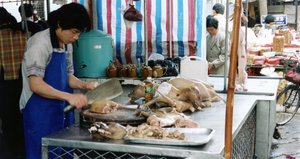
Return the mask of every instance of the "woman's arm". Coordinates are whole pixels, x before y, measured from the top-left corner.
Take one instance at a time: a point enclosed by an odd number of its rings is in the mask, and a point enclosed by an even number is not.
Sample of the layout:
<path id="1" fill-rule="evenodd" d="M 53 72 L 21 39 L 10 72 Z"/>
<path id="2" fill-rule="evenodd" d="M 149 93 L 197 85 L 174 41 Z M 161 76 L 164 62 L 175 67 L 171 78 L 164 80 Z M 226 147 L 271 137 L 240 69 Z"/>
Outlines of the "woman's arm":
<path id="1" fill-rule="evenodd" d="M 42 77 L 36 76 L 29 76 L 29 83 L 31 91 L 45 98 L 53 99 L 62 100 L 69 102 L 69 103 L 77 108 L 81 108 L 87 105 L 88 103 L 87 98 L 82 94 L 72 94 L 58 90 L 49 85 L 44 81 Z"/>
<path id="2" fill-rule="evenodd" d="M 73 75 L 69 75 L 69 86 L 72 88 L 78 89 L 89 90 L 93 90 L 97 85 L 98 87 L 98 82 L 92 81 L 94 82 L 85 82 L 79 79 Z"/>
<path id="3" fill-rule="evenodd" d="M 220 52 L 219 53 L 218 58 L 211 62 L 213 68 L 217 68 L 221 66 L 225 63 L 225 52 L 226 54 L 225 47 L 225 38 L 220 38 L 220 41 L 216 42 L 219 44 L 217 44 L 219 47 Z"/>

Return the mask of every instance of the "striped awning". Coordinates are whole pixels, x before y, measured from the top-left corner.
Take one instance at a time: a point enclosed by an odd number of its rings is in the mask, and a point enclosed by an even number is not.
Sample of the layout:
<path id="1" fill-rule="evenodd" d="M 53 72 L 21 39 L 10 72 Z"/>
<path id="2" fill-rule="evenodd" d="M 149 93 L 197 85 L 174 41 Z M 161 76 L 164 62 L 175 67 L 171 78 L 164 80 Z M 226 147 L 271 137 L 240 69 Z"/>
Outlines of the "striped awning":
<path id="1" fill-rule="evenodd" d="M 130 29 L 126 27 L 123 17 L 123 14 L 128 4 L 129 0 L 97 0 L 94 7 L 89 6 L 86 1 L 80 1 L 80 3 L 84 4 L 90 8 L 96 9 L 97 17 L 93 20 L 98 24 L 94 25 L 97 29 L 101 30 L 111 35 L 114 41 L 114 56 L 123 63 L 136 63 L 138 58 L 144 60 L 145 52 L 145 41 L 144 26 L 146 23 L 147 29 L 147 34 L 148 54 L 157 53 L 164 55 L 166 57 L 173 57 L 189 55 L 201 55 L 197 48 L 202 48 L 199 46 L 202 36 L 202 0 L 169 0 L 170 4 L 167 0 L 147 0 L 147 5 L 144 9 L 144 0 L 136 1 L 133 2 L 135 8 L 141 12 L 144 17 L 144 10 L 147 11 L 147 17 L 141 22 L 134 22 Z M 169 38 L 172 38 L 172 52 L 169 48 Z M 171 33 L 169 30 L 169 25 L 171 25 Z M 171 15 L 172 19 L 168 18 L 170 13 Z M 169 5 L 171 5 L 171 10 L 169 10 Z"/>

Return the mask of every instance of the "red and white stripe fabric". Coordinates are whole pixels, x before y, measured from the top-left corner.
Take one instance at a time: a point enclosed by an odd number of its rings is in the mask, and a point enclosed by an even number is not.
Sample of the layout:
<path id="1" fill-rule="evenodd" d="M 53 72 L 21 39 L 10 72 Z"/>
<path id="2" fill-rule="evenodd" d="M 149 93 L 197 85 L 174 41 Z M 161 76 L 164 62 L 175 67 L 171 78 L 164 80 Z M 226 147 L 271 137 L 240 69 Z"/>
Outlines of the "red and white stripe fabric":
<path id="1" fill-rule="evenodd" d="M 113 48 L 114 57 L 123 63 L 136 63 L 139 57 L 143 63 L 145 52 L 145 48 L 144 25 L 147 24 L 147 30 L 148 54 L 157 53 L 164 55 L 166 57 L 189 56 L 200 55 L 199 48 L 201 49 L 202 29 L 202 16 L 203 2 L 200 0 L 146 0 L 147 6 L 146 4 L 147 17 L 141 22 L 134 22 L 130 28 L 127 29 L 123 18 L 123 14 L 128 4 L 129 0 L 98 0 L 93 1 L 94 8 L 89 4 L 87 0 L 80 0 L 79 2 L 91 10 L 93 8 L 97 10 L 94 18 L 97 24 L 93 24 L 98 29 L 106 33 L 111 35 L 114 40 Z M 143 0 L 133 2 L 135 8 L 141 12 L 144 17 L 144 0 Z M 172 41 L 172 52 L 170 52 L 169 45 L 169 37 Z M 171 24 L 171 33 L 169 30 L 169 24 Z M 169 19 L 169 14 L 171 14 L 171 19 Z M 169 12 L 169 4 L 171 9 Z"/>

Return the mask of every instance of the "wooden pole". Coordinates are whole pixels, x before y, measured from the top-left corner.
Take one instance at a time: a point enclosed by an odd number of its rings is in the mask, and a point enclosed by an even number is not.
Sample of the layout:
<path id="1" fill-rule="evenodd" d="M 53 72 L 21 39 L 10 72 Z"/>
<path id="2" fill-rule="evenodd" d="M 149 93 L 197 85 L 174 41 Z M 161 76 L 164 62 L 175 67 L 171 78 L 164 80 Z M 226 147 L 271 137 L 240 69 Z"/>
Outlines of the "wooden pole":
<path id="1" fill-rule="evenodd" d="M 227 98 L 226 107 L 226 113 L 225 134 L 225 156 L 224 154 L 225 159 L 231 159 L 232 157 L 232 129 L 233 109 L 234 99 L 235 81 L 237 70 L 237 61 L 238 59 L 237 54 L 238 48 L 239 34 L 241 19 L 241 10 L 242 0 L 236 0 L 235 2 L 233 28 L 231 49 L 230 52 L 230 64 L 229 69 Z"/>

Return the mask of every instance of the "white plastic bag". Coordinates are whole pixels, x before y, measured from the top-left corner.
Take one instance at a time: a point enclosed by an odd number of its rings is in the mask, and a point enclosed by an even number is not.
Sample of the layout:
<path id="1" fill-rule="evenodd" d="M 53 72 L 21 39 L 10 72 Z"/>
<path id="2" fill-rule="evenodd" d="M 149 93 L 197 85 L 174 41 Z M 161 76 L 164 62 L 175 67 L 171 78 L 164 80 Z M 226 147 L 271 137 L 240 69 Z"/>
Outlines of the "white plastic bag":
<path id="1" fill-rule="evenodd" d="M 206 82 L 207 82 L 208 74 L 208 63 L 205 59 L 195 56 L 191 56 L 187 57 L 187 56 L 181 60 L 180 69 L 180 76 L 183 78 L 200 80 Z M 191 59 L 196 59 L 194 60 Z"/>

